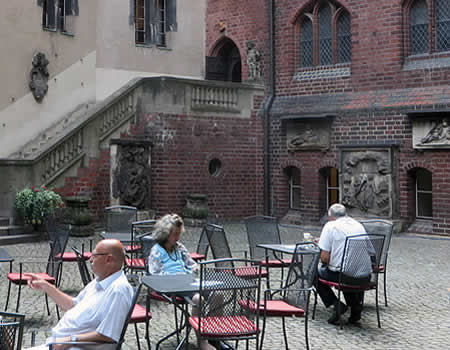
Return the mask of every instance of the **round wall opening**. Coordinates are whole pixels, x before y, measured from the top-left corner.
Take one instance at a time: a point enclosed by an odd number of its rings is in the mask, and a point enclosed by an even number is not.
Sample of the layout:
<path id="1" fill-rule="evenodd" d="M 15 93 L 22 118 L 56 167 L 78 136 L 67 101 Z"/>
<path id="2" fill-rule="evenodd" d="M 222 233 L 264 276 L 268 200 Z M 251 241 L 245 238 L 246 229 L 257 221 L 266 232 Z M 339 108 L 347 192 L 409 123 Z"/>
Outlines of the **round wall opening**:
<path id="1" fill-rule="evenodd" d="M 209 172 L 211 176 L 218 176 L 222 167 L 222 164 L 220 160 L 216 158 L 213 158 L 209 163 Z"/>

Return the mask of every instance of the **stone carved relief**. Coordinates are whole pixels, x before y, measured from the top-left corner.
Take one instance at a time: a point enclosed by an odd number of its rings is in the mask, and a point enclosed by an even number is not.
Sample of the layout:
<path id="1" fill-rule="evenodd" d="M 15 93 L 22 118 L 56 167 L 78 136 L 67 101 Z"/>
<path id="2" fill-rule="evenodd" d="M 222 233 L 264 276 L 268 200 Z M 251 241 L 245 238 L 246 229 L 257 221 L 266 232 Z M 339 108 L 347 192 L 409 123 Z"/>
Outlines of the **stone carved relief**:
<path id="1" fill-rule="evenodd" d="M 329 144 L 329 124 L 322 122 L 314 122 L 310 123 L 299 122 L 295 123 L 287 123 L 287 136 L 286 143 L 288 151 L 293 151 L 315 149 L 327 149 Z"/>
<path id="2" fill-rule="evenodd" d="M 391 165 L 389 152 L 385 151 L 348 151 L 342 153 L 342 182 L 343 186 L 342 191 L 342 203 L 350 209 L 349 212 L 354 215 L 367 215 L 388 216 L 392 214 L 391 205 Z"/>
<path id="3" fill-rule="evenodd" d="M 30 72 L 30 78 L 29 87 L 32 92 L 35 99 L 38 103 L 42 102 L 42 101 L 48 90 L 48 81 L 49 73 L 47 67 L 49 63 L 44 53 L 39 52 L 33 56 L 32 63 L 33 67 Z"/>
<path id="4" fill-rule="evenodd" d="M 444 119 L 434 120 L 417 121 L 413 122 L 413 143 L 416 148 L 450 148 L 450 125 L 448 119 L 442 118 Z"/>
<path id="5" fill-rule="evenodd" d="M 117 167 L 114 172 L 113 187 L 113 196 L 120 199 L 121 204 L 133 206 L 139 209 L 148 209 L 150 202 L 150 165 L 149 167 L 150 152 L 147 147 L 134 145 L 123 145 L 119 148 L 117 158 Z"/>
<path id="6" fill-rule="evenodd" d="M 261 55 L 259 51 L 255 48 L 255 43 L 252 41 L 247 41 L 246 45 L 247 47 L 247 57 L 246 61 L 248 69 L 248 80 L 260 80 L 261 78 Z"/>

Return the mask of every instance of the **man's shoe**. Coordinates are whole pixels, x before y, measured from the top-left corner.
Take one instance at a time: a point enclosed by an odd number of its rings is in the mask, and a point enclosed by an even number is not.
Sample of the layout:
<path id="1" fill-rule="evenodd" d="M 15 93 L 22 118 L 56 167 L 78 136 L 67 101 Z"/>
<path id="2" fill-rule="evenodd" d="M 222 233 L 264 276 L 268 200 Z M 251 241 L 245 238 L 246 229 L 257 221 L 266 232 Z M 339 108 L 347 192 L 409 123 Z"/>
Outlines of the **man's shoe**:
<path id="1" fill-rule="evenodd" d="M 344 304 L 344 303 L 337 301 L 334 306 L 334 310 L 332 316 L 328 319 L 328 323 L 335 325 L 339 325 L 338 308 L 340 308 L 340 314 L 341 318 L 342 316 L 348 309 L 347 305 Z"/>
<path id="2" fill-rule="evenodd" d="M 349 318 L 348 319 L 348 323 L 354 325 L 360 325 L 361 315 L 357 315 L 351 314 Z"/>
<path id="3" fill-rule="evenodd" d="M 235 350 L 223 341 L 209 341 L 209 343 L 217 349 L 220 350 Z"/>

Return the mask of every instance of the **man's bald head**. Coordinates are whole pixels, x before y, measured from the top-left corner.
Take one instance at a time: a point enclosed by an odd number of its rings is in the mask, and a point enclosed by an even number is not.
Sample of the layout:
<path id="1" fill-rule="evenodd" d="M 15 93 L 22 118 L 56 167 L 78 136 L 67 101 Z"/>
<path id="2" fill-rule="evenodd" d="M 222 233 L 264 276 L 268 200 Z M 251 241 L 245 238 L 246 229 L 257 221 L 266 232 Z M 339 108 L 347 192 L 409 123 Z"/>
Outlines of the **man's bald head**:
<path id="1" fill-rule="evenodd" d="M 97 243 L 91 262 L 94 273 L 101 279 L 105 278 L 116 272 L 121 270 L 123 265 L 125 256 L 123 244 L 119 240 L 111 239 L 106 239 Z"/>

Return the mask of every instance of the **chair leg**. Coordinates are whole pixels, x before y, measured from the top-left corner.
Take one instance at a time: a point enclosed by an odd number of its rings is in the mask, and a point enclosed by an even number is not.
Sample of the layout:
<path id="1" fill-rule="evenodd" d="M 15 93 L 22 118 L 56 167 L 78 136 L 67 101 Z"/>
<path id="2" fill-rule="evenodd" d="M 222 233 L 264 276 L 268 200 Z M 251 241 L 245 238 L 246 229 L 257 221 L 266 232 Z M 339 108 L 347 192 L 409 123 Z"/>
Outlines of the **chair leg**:
<path id="1" fill-rule="evenodd" d="M 50 311 L 49 306 L 48 297 L 47 293 L 43 294 L 45 295 L 45 298 L 47 310 L 48 316 L 50 316 Z M 20 289 L 19 290 L 20 292 Z"/>
<path id="2" fill-rule="evenodd" d="M 308 313 L 307 311 L 305 318 L 305 339 L 306 349 L 309 350 L 309 346 L 308 329 Z"/>
<path id="3" fill-rule="evenodd" d="M 134 323 L 134 325 L 136 337 L 137 344 L 138 350 L 142 350 L 141 349 L 140 343 L 138 330 L 137 323 Z"/>
<path id="4" fill-rule="evenodd" d="M 10 295 L 11 286 L 12 282 L 10 281 L 9 280 L 8 291 L 7 297 L 5 305 L 5 311 L 7 311 L 9 301 Z"/>
<path id="5" fill-rule="evenodd" d="M 385 306 L 388 307 L 387 297 L 386 276 L 386 271 L 384 271 L 383 276 L 384 274 L 383 280 L 384 294 L 385 302 Z"/>
<path id="6" fill-rule="evenodd" d="M 317 303 L 317 291 L 314 287 L 313 291 L 314 295 L 314 299 L 313 312 L 312 317 L 313 321 L 315 319 L 315 315 Z"/>
<path id="7" fill-rule="evenodd" d="M 342 320 L 340 303 L 341 299 L 341 291 L 342 290 L 338 289 L 338 302 L 337 313 L 340 325 L 340 328 L 342 331 L 343 327 L 343 320 Z"/>
<path id="8" fill-rule="evenodd" d="M 285 321 L 285 317 L 282 317 L 282 323 L 283 333 L 285 345 L 286 350 L 288 350 L 288 341 L 287 337 Z"/>
<path id="9" fill-rule="evenodd" d="M 263 324 L 262 328 L 260 344 L 259 349 L 263 349 L 263 345 L 265 333 L 266 321 L 266 317 L 265 316 L 263 320 Z"/>
<path id="10" fill-rule="evenodd" d="M 20 300 L 21 292 L 21 283 L 19 283 L 18 288 L 19 286 L 18 292 L 16 304 L 16 308 L 15 312 L 18 313 Z"/>
<path id="11" fill-rule="evenodd" d="M 56 310 L 58 321 L 60 320 L 60 316 L 59 309 L 58 305 L 56 305 Z"/>
<path id="12" fill-rule="evenodd" d="M 378 328 L 381 328 L 381 325 L 379 311 L 378 294 L 378 285 L 375 290 L 376 291 L 375 295 L 376 293 L 376 308 L 377 314 Z"/>

